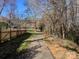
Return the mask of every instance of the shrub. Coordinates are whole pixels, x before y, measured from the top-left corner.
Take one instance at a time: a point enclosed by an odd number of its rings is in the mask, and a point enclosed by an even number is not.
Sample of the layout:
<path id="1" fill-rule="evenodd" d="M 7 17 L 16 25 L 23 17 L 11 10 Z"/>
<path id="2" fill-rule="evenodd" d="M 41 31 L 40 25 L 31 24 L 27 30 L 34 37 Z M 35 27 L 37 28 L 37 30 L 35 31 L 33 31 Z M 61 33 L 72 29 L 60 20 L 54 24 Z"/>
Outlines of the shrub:
<path id="1" fill-rule="evenodd" d="M 75 32 L 71 30 L 71 32 L 70 30 L 67 34 L 67 38 L 66 36 L 67 39 L 77 43 L 76 40 L 76 33 Z"/>

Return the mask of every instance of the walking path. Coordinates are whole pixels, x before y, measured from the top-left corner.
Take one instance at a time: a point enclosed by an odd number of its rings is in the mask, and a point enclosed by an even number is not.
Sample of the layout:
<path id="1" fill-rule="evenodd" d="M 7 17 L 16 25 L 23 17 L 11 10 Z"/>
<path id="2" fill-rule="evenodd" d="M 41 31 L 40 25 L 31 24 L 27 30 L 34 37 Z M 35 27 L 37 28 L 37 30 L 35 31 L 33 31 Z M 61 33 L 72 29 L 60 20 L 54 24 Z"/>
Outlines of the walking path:
<path id="1" fill-rule="evenodd" d="M 31 39 L 26 40 L 29 41 L 31 41 L 29 40 L 34 41 L 30 44 L 29 48 L 31 48 L 31 54 L 28 56 L 31 56 L 27 58 L 30 59 L 54 59 L 50 51 L 45 44 L 46 43 L 42 40 L 43 36 L 41 35 L 37 35 Z"/>
<path id="2" fill-rule="evenodd" d="M 0 44 L 0 59 L 54 59 L 49 49 L 47 48 L 47 46 L 45 45 L 46 44 L 45 41 L 44 42 L 42 38 L 44 38 L 44 36 L 43 35 L 35 35 L 33 37 L 29 38 L 30 33 L 29 35 L 27 34 L 22 35 L 22 37 L 21 36 L 17 38 L 15 38 L 10 41 L 4 43 L 6 43 Z M 22 47 L 26 49 L 22 49 L 22 51 L 18 53 L 18 50 L 17 50 L 19 47 L 22 48 Z M 24 45 L 24 46 L 20 47 L 21 45 Z M 27 44 L 28 44 L 28 47 Z M 30 42 L 30 43 L 29 42 Z M 29 44 L 28 43 L 29 43 Z M 24 44 L 25 44 L 25 45 Z"/>

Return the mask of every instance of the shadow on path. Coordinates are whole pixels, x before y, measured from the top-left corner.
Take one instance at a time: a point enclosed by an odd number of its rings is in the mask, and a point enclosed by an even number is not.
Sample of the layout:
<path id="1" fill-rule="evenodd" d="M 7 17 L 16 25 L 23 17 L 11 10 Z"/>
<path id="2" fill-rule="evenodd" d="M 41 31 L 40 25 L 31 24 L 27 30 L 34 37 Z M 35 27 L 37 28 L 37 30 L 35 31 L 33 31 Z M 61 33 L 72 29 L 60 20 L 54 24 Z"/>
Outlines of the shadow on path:
<path id="1" fill-rule="evenodd" d="M 24 51 L 19 55 L 18 59 L 34 59 L 32 58 L 36 57 L 37 54 L 42 52 L 37 50 L 38 49 L 42 47 L 37 45 L 35 46 L 34 46 Z"/>
<path id="2" fill-rule="evenodd" d="M 27 33 L 23 34 L 19 36 L 16 38 L 11 39 L 11 40 L 4 43 L 0 43 L 0 59 L 20 59 L 18 58 L 21 53 L 19 53 L 16 51 L 19 46 L 23 43 L 24 43 L 24 39 L 25 40 L 31 36 L 31 33 Z M 23 59 L 22 57 L 21 59 Z"/>

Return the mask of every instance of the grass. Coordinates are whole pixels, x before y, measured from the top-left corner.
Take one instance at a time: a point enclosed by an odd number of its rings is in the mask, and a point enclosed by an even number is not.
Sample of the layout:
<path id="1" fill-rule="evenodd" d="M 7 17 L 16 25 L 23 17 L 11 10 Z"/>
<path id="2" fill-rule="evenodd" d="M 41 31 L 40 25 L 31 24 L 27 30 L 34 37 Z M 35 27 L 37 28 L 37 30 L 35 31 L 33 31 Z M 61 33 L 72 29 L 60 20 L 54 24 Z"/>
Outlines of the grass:
<path id="1" fill-rule="evenodd" d="M 27 32 L 31 33 L 33 35 L 37 35 L 42 34 L 42 32 L 30 31 L 28 30 Z"/>
<path id="2" fill-rule="evenodd" d="M 24 41 L 19 47 L 18 49 L 17 47 L 17 52 L 19 53 L 23 51 L 24 50 L 28 49 L 29 45 L 31 42 Z"/>

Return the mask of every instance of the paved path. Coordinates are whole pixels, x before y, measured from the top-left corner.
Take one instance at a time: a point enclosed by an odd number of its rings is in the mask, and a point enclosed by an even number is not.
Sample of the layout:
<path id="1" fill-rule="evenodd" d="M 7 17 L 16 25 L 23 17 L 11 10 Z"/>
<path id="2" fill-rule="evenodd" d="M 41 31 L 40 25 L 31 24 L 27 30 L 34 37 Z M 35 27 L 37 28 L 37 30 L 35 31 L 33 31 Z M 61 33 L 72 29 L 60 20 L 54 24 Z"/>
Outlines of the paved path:
<path id="1" fill-rule="evenodd" d="M 39 40 L 44 37 L 42 35 L 39 35 L 35 36 L 35 37 L 31 39 L 27 39 L 29 40 L 33 41 L 32 40 L 34 41 L 31 43 L 29 48 L 31 49 L 31 54 L 28 55 L 31 56 L 25 59 L 54 59 L 51 53 L 45 44 L 46 43 L 42 40 Z"/>
<path id="2" fill-rule="evenodd" d="M 0 59 L 54 59 L 51 53 L 50 52 L 45 44 L 45 42 L 42 40 L 43 36 L 42 35 L 37 35 L 32 37 L 32 38 L 27 38 L 25 37 L 26 35 L 23 35 L 22 37 L 18 37 L 18 39 L 16 38 L 11 41 L 6 42 L 5 43 L 0 45 Z M 23 42 L 27 43 L 29 40 L 31 43 L 30 43 L 28 48 L 21 51 L 20 53 L 17 52 L 17 50 L 21 46 L 21 44 L 23 44 Z M 27 40 L 25 41 L 25 40 Z M 24 37 L 23 36 L 24 36 Z M 26 42 L 27 41 L 27 42 Z"/>

